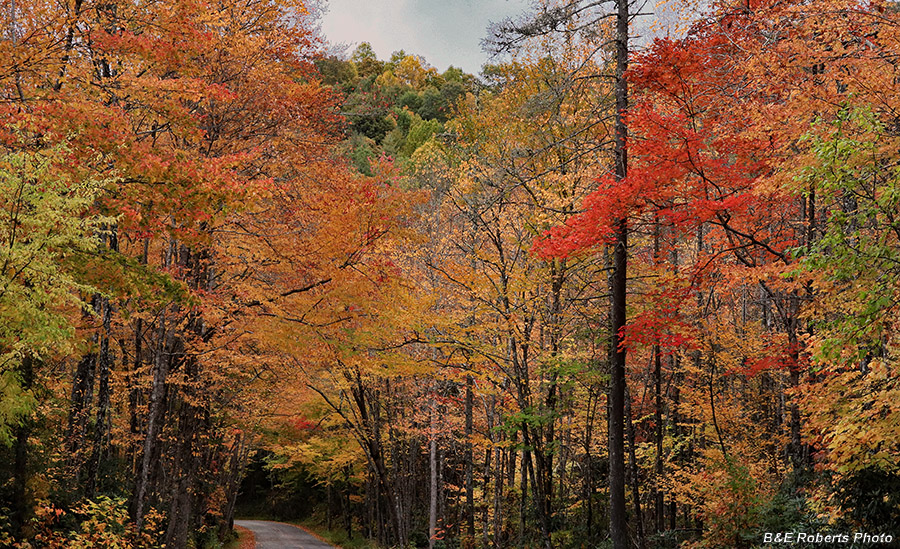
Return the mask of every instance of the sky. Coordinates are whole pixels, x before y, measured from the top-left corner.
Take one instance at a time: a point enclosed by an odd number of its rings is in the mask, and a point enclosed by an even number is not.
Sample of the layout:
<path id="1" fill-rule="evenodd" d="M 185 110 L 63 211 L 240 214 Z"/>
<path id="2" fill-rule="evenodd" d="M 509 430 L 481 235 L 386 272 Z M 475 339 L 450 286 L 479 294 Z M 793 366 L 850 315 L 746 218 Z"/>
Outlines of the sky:
<path id="1" fill-rule="evenodd" d="M 332 44 L 346 44 L 350 46 L 348 53 L 360 42 L 368 41 L 380 59 L 387 60 L 394 51 L 403 50 L 408 54 L 421 55 L 430 64 L 442 72 L 452 65 L 472 74 L 479 74 L 484 63 L 489 61 L 488 54 L 482 51 L 481 42 L 486 35 L 489 24 L 510 17 L 514 18 L 527 11 L 533 4 L 532 0 L 326 0 L 327 12 L 322 19 L 322 31 Z M 631 31 L 644 37 L 633 41 L 633 47 L 649 42 L 651 17 L 639 17 Z M 654 0 L 637 0 L 642 12 L 653 11 Z M 666 10 L 657 14 L 661 21 L 668 23 L 675 17 Z M 704 4 L 706 0 L 694 0 L 699 4 Z"/>
<path id="2" fill-rule="evenodd" d="M 482 65 L 488 61 L 488 55 L 482 51 L 481 40 L 486 36 L 489 23 L 517 16 L 531 6 L 531 0 L 328 0 L 328 11 L 322 19 L 322 31 L 331 43 L 346 43 L 354 45 L 364 41 L 370 42 L 379 58 L 385 60 L 395 51 L 400 50 L 423 56 L 427 62 L 442 72 L 452 65 L 472 74 L 479 74 Z"/>

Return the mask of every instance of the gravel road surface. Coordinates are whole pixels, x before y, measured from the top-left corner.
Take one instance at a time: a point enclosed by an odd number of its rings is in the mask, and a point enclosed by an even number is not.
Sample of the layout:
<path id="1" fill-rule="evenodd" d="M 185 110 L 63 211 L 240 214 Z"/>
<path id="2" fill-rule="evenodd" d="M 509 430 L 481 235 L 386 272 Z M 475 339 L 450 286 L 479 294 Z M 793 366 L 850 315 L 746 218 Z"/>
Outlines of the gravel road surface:
<path id="1" fill-rule="evenodd" d="M 333 546 L 316 538 L 299 528 L 291 525 L 276 522 L 252 520 L 236 520 L 234 524 L 251 530 L 254 534 L 256 543 L 256 549 L 318 549 L 333 548 Z"/>

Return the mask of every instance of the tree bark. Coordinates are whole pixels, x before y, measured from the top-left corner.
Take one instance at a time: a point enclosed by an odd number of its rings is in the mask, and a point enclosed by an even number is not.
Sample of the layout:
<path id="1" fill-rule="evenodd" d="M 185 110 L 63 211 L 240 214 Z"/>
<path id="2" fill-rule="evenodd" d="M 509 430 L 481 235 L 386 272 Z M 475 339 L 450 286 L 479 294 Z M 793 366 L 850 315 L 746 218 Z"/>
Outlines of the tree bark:
<path id="1" fill-rule="evenodd" d="M 93 396 L 98 356 L 93 349 L 81 357 L 76 367 L 72 383 L 71 399 L 66 437 L 67 463 L 73 484 L 80 487 L 83 473 L 85 440 L 88 435 L 88 421 L 93 403 Z M 83 311 L 83 319 L 90 319 L 92 315 L 90 310 L 99 311 L 101 296 L 95 293 L 91 301 L 91 309 Z M 97 343 L 99 336 L 95 334 L 92 338 L 92 343 Z"/>
<path id="2" fill-rule="evenodd" d="M 482 492 L 484 501 L 482 507 L 482 543 L 484 547 L 490 546 L 489 508 L 486 500 L 491 477 L 490 471 L 491 455 L 491 451 L 489 448 L 485 450 L 484 472 L 483 477 Z"/>
<path id="3" fill-rule="evenodd" d="M 102 461 L 104 442 L 109 436 L 110 377 L 113 361 L 109 346 L 111 333 L 111 305 L 108 298 L 100 298 L 100 308 L 102 323 L 99 352 L 97 358 L 97 407 L 95 419 L 93 447 L 87 471 L 86 488 L 85 492 L 88 498 L 92 498 L 96 495 Z"/>
<path id="4" fill-rule="evenodd" d="M 149 495 L 150 472 L 153 465 L 152 460 L 157 448 L 159 435 L 164 414 L 166 382 L 169 367 L 168 350 L 169 333 L 167 329 L 166 308 L 160 314 L 158 321 L 158 329 L 154 363 L 154 370 L 147 421 L 147 429 L 143 445 L 143 451 L 136 480 L 133 508 L 133 517 L 138 531 L 143 525 L 146 501 Z"/>
<path id="5" fill-rule="evenodd" d="M 611 290 L 611 328 L 609 418 L 609 437 L 610 533 L 614 549 L 627 549 L 628 539 L 625 492 L 624 417 L 626 351 L 621 340 L 621 333 L 626 321 L 627 262 L 628 230 L 626 213 L 622 212 L 622 218 L 617 221 L 615 228 Z M 628 37 L 629 9 L 628 0 L 617 0 L 616 73 L 615 87 L 616 103 L 615 136 L 615 176 L 617 182 L 623 182 L 627 176 L 627 151 L 626 147 L 627 129 L 625 118 L 628 102 L 628 91 L 625 76 L 628 65 Z"/>
<path id="6" fill-rule="evenodd" d="M 525 547 L 527 514 L 528 473 L 528 468 L 531 461 L 530 453 L 527 449 L 523 451 L 521 462 L 521 469 L 520 490 L 521 494 L 520 507 L 519 542 L 521 547 Z"/>
<path id="7" fill-rule="evenodd" d="M 494 499 L 493 504 L 494 508 L 493 519 L 493 523 L 494 547 L 503 547 L 503 543 L 501 529 L 503 519 L 502 506 L 502 492 L 504 484 L 502 455 L 500 447 L 494 447 L 495 476 L 494 487 Z"/>
<path id="8" fill-rule="evenodd" d="M 15 438 L 12 491 L 11 525 L 14 533 L 21 539 L 29 511 L 29 506 L 27 486 L 28 472 L 28 442 L 32 429 L 32 420 L 29 413 L 14 430 Z M 34 359 L 30 353 L 26 352 L 20 365 L 21 383 L 22 390 L 26 392 L 31 390 L 34 379 Z"/>
<path id="9" fill-rule="evenodd" d="M 238 496 L 241 482 L 249 453 L 249 449 L 243 437 L 239 434 L 237 434 L 233 443 L 230 459 L 230 465 L 227 471 L 227 475 L 224 482 L 227 500 L 227 504 L 223 510 L 223 516 L 224 520 L 220 524 L 219 539 L 225 539 L 225 537 L 233 528 L 236 501 Z"/>
<path id="10" fill-rule="evenodd" d="M 626 390 L 626 396 L 625 413 L 628 439 L 629 461 L 630 465 L 629 474 L 632 492 L 634 509 L 637 527 L 637 544 L 640 549 L 646 548 L 645 532 L 643 522 L 643 516 L 640 498 L 639 470 L 635 450 L 635 432 L 632 419 L 630 396 Z"/>
<path id="11" fill-rule="evenodd" d="M 437 470 L 437 455 L 436 422 L 434 406 L 434 402 L 431 403 L 430 417 L 431 429 L 429 447 L 430 480 L 429 503 L 429 549 L 433 548 L 436 540 L 437 518 L 438 487 Z"/>
<path id="12" fill-rule="evenodd" d="M 656 454 L 654 470 L 655 478 L 653 493 L 655 532 L 661 532 L 664 528 L 664 501 L 661 486 L 663 478 L 663 439 L 662 386 L 662 371 L 661 348 L 658 342 L 652 349 L 653 357 L 653 374 L 655 407 L 654 411 Z M 659 269 L 660 261 L 660 226 L 658 216 L 654 221 L 653 244 L 653 253 L 654 265 Z"/>
<path id="13" fill-rule="evenodd" d="M 466 514 L 467 534 L 474 542 L 475 530 L 474 491 L 473 473 L 474 466 L 473 445 L 472 441 L 473 429 L 473 406 L 474 402 L 473 389 L 473 379 L 471 375 L 466 375 L 466 382 L 465 413 L 465 425 L 466 443 L 465 450 Z"/>
<path id="14" fill-rule="evenodd" d="M 655 521 L 655 530 L 660 533 L 665 527 L 664 522 L 664 496 L 661 486 L 664 472 L 663 465 L 663 436 L 662 391 L 660 346 L 656 345 L 653 350 L 654 358 L 655 427 L 656 449 L 655 470 L 656 480 L 654 489 Z"/>

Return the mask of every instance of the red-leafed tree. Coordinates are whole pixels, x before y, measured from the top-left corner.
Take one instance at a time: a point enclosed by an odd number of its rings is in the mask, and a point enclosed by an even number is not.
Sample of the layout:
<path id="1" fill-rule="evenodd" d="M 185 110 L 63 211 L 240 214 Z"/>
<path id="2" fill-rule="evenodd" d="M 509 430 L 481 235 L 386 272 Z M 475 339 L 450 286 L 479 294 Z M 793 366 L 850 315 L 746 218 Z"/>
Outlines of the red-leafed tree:
<path id="1" fill-rule="evenodd" d="M 765 352 L 779 371 L 796 371 L 798 354 L 797 335 L 798 314 L 796 289 L 778 276 L 792 261 L 790 250 L 799 245 L 800 200 L 769 181 L 778 161 L 777 135 L 757 114 L 777 100 L 772 91 L 752 80 L 740 64 L 738 46 L 764 48 L 764 40 L 749 29 L 734 26 L 727 15 L 718 22 L 698 24 L 684 40 L 657 40 L 647 52 L 636 57 L 628 76 L 634 99 L 628 113 L 628 177 L 606 177 L 598 180 L 598 189 L 584 201 L 583 212 L 535 243 L 539 254 L 565 256 L 618 247 L 624 219 L 631 235 L 632 272 L 643 276 L 630 283 L 630 293 L 640 296 L 629 307 L 631 318 L 620 329 L 623 347 L 640 357 L 644 348 L 651 354 L 657 388 L 661 377 L 661 354 L 668 356 L 671 370 L 680 362 L 695 378 L 683 380 L 689 386 L 707 378 L 710 390 L 701 419 L 711 425 L 711 444 L 725 461 L 729 461 L 729 428 L 723 422 L 713 389 L 728 381 L 721 363 L 731 361 L 758 363 L 754 351 Z M 722 321 L 726 310 L 747 305 L 745 295 L 756 283 L 774 308 L 780 328 L 788 335 L 782 343 L 762 351 L 762 345 L 727 357 L 719 353 L 727 331 L 746 329 L 744 319 Z M 657 454 L 663 453 L 662 396 L 655 401 Z M 662 475 L 662 456 L 657 455 L 656 475 Z M 661 496 L 657 496 L 657 523 L 661 522 Z M 637 376 L 637 365 L 632 361 L 632 376 Z M 672 401 L 670 417 L 678 405 Z M 658 491 L 664 480 L 657 478 Z"/>

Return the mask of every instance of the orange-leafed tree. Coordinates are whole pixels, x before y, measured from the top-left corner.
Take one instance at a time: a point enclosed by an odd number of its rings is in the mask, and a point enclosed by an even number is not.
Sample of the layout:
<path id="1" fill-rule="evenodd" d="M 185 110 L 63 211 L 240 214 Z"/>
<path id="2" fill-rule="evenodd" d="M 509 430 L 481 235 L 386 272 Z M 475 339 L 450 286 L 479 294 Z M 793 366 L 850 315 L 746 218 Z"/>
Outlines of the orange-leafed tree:
<path id="1" fill-rule="evenodd" d="M 127 479 L 131 516 L 140 530 L 152 506 L 166 513 L 164 542 L 178 547 L 209 530 L 233 504 L 247 438 L 229 427 L 235 418 L 251 414 L 264 394 L 246 398 L 233 388 L 259 375 L 248 356 L 264 356 L 275 330 L 260 320 L 307 315 L 311 325 L 340 326 L 360 273 L 390 275 L 389 264 L 375 253 L 366 259 L 381 263 L 371 273 L 359 268 L 360 257 L 392 226 L 397 209 L 371 207 L 390 193 L 390 182 L 356 179 L 332 153 L 340 125 L 332 93 L 319 85 L 312 59 L 317 48 L 310 19 L 303 2 L 205 4 L 190 2 L 105 4 L 79 0 L 62 6 L 20 1 L 3 13 L 2 69 L 3 111 L 9 121 L 1 135 L 6 151 L 36 151 L 65 142 L 66 156 L 53 166 L 74 181 L 103 181 L 89 207 L 104 221 L 98 232 L 102 247 L 76 257 L 81 290 L 94 289 L 81 321 L 86 344 L 82 356 L 57 357 L 71 374 L 69 389 L 53 386 L 71 396 L 64 408 L 49 408 L 66 450 L 52 479 L 64 494 L 56 500 L 64 513 L 79 496 L 95 497 Z M 344 297 L 319 304 L 307 298 L 332 281 Z M 21 499 L 24 517 L 36 494 Z M 38 380 L 47 385 L 45 370 L 37 369 Z M 27 436 L 18 451 L 28 450 Z"/>

